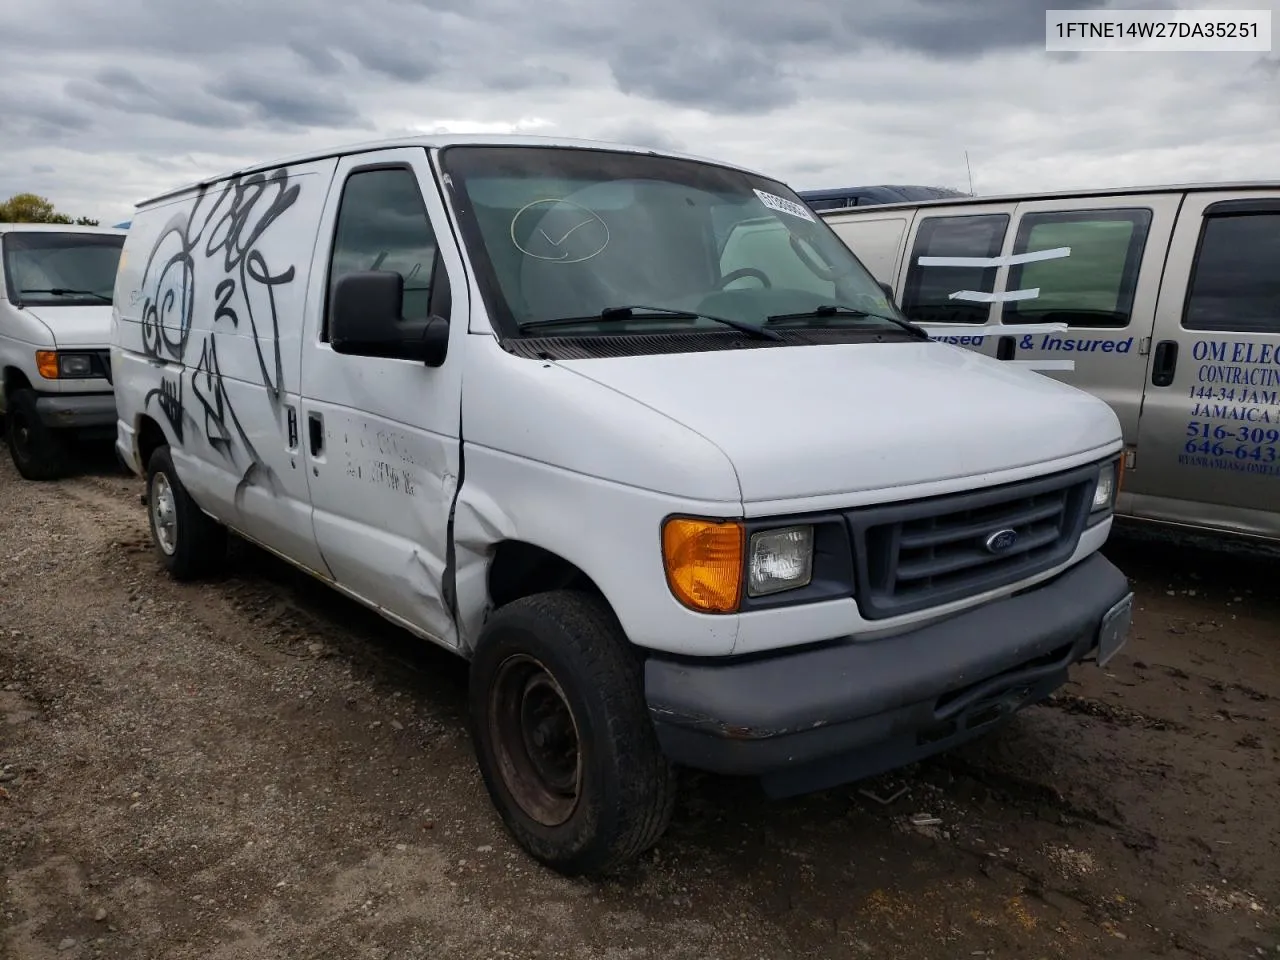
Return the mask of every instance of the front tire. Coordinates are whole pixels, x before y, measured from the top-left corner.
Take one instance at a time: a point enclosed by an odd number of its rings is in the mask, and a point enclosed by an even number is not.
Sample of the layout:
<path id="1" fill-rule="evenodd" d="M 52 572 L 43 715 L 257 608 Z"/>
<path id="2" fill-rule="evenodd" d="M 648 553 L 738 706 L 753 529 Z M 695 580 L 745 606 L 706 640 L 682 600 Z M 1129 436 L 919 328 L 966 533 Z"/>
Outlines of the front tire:
<path id="1" fill-rule="evenodd" d="M 152 538 L 161 562 L 173 578 L 179 580 L 195 580 L 215 570 L 226 556 L 228 531 L 198 508 L 176 474 L 168 446 L 161 446 L 152 453 L 147 466 L 147 506 Z"/>
<path id="2" fill-rule="evenodd" d="M 669 824 L 676 796 L 676 772 L 660 750 L 643 695 L 642 663 L 605 601 L 594 595 L 571 591 L 558 591 L 522 598 L 496 611 L 484 627 L 471 664 L 469 699 L 470 724 L 480 770 L 491 799 L 515 840 L 534 858 L 564 875 L 604 875 L 640 855 L 658 841 Z"/>
<path id="3" fill-rule="evenodd" d="M 21 476 L 28 481 L 44 481 L 55 480 L 62 476 L 66 468 L 66 445 L 64 437 L 56 430 L 45 425 L 39 416 L 36 393 L 29 389 L 19 389 L 9 397 L 5 423 L 6 440 L 13 463 Z"/>

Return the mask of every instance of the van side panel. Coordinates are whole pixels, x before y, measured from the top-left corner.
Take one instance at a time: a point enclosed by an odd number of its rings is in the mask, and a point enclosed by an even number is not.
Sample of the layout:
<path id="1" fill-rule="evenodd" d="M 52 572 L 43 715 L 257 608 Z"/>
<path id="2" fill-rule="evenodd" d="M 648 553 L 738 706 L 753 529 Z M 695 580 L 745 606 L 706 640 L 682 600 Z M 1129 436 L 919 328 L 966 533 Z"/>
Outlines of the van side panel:
<path id="1" fill-rule="evenodd" d="M 133 221 L 117 287 L 118 392 L 128 398 L 120 411 L 122 445 L 137 446 L 132 434 L 145 414 L 159 424 L 166 435 L 178 475 L 198 504 L 219 520 L 314 571 L 327 575 L 312 532 L 307 477 L 299 452 L 297 414 L 300 373 L 300 334 L 311 254 L 335 161 L 323 160 L 297 167 L 257 172 L 203 187 L 166 203 L 141 210 Z"/>
<path id="2" fill-rule="evenodd" d="M 838 215 L 830 215 L 825 218 L 834 231 L 856 255 L 878 281 L 894 285 L 898 266 L 901 256 L 902 242 L 910 222 L 910 214 L 900 214 L 880 217 L 870 216 L 843 218 Z"/>
<path id="3" fill-rule="evenodd" d="M 391 619 L 450 649 L 459 645 L 452 609 L 451 513 L 462 470 L 460 447 L 462 378 L 472 337 L 466 333 L 471 300 L 463 257 L 449 229 L 426 150 L 410 147 L 352 153 L 338 160 L 311 262 L 310 294 L 302 350 L 302 438 L 316 542 L 329 570 L 344 589 Z M 400 316 L 419 322 L 447 313 L 449 348 L 440 367 L 403 359 L 340 353 L 333 349 L 328 333 L 328 296 L 342 276 L 374 266 L 400 273 L 405 282 Z"/>
<path id="4" fill-rule="evenodd" d="M 1280 244 L 1280 190 L 1240 190 L 1189 193 L 1184 201 L 1174 233 L 1156 315 L 1134 466 L 1126 475 L 1124 511 L 1144 518 L 1273 539 L 1280 538 L 1280 305 L 1280 280 L 1276 267 Z"/>
<path id="5" fill-rule="evenodd" d="M 194 193 L 140 210 L 133 218 L 118 265 L 113 307 L 111 345 L 114 384 L 117 401 L 117 449 L 137 474 L 146 473 L 145 453 L 138 446 L 139 425 L 145 416 L 159 423 L 171 447 L 177 448 L 186 434 L 183 413 L 177 402 L 176 385 L 182 381 L 184 345 L 182 324 L 175 316 L 192 308 L 182 283 L 173 290 L 173 302 L 148 302 L 142 290 L 153 251 L 161 244 L 168 220 L 180 220 Z M 208 496 L 203 475 L 190 470 L 182 480 L 197 501 L 204 502 Z M 157 391 L 165 380 L 174 385 L 174 395 Z M 181 261 L 171 268 L 186 273 Z"/>

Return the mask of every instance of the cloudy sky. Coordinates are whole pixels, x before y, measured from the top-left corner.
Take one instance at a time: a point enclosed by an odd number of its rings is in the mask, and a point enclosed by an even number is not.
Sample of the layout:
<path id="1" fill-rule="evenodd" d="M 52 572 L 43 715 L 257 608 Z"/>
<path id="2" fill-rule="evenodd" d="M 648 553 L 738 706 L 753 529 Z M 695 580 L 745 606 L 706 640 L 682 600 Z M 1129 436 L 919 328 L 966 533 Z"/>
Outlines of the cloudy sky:
<path id="1" fill-rule="evenodd" d="M 1044 51 L 1044 7 L 1018 0 L 526 0 L 0 0 L 0 198 L 28 189 L 51 198 L 59 209 L 112 222 L 129 217 L 133 203 L 163 190 L 249 163 L 308 149 L 413 132 L 508 131 L 606 138 L 669 147 L 740 162 L 780 176 L 797 189 L 869 183 L 921 183 L 966 188 L 964 150 L 969 150 L 976 192 L 1234 178 L 1280 178 L 1280 55 L 1237 53 L 1048 55 Z M 1280 9 L 1280 0 L 1181 2 L 1184 7 Z M 1177 6 L 1145 0 L 1119 0 L 1120 9 Z M 1054 0 L 1053 8 L 1091 8 L 1100 3 Z"/>

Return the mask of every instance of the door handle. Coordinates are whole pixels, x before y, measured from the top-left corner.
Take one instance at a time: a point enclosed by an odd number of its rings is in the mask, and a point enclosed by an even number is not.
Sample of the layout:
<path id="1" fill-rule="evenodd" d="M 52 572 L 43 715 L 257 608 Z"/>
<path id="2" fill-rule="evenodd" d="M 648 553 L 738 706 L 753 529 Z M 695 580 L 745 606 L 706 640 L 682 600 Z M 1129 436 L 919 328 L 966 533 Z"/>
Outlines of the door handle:
<path id="1" fill-rule="evenodd" d="M 1176 371 L 1178 352 L 1178 343 L 1173 340 L 1162 340 L 1157 343 L 1153 353 L 1151 380 L 1152 385 L 1162 387 L 1169 386 L 1174 380 Z"/>
<path id="2" fill-rule="evenodd" d="M 1001 336 L 998 340 L 997 352 L 996 356 L 998 360 L 1013 360 L 1016 354 L 1016 339 L 1012 336 Z"/>
<path id="3" fill-rule="evenodd" d="M 308 412 L 308 422 L 310 453 L 314 457 L 319 456 L 323 451 L 324 442 L 323 419 L 321 414 L 314 412 Z"/>

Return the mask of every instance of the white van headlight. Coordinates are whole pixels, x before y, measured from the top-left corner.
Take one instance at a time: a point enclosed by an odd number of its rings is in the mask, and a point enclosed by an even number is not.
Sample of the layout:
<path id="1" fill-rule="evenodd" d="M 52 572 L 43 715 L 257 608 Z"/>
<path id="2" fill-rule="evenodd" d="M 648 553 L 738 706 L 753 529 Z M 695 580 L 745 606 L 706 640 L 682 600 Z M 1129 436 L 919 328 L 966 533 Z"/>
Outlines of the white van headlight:
<path id="1" fill-rule="evenodd" d="M 85 378 L 92 375 L 92 365 L 90 356 L 86 354 L 73 354 L 61 353 L 58 358 L 59 364 L 59 373 L 61 378 Z"/>
<path id="2" fill-rule="evenodd" d="M 749 596 L 759 597 L 807 585 L 811 581 L 813 572 L 814 530 L 810 524 L 760 531 L 752 534 L 749 540 L 747 590 Z"/>
<path id="3" fill-rule="evenodd" d="M 67 352 L 51 350 L 37 350 L 35 354 L 37 370 L 42 377 L 49 380 L 68 379 L 86 379 L 101 375 L 94 372 L 93 355 L 87 352 Z"/>
<path id="4" fill-rule="evenodd" d="M 1113 461 L 1102 466 L 1094 492 L 1091 512 L 1098 512 L 1112 509 L 1115 500 L 1117 481 L 1117 463 Z"/>

